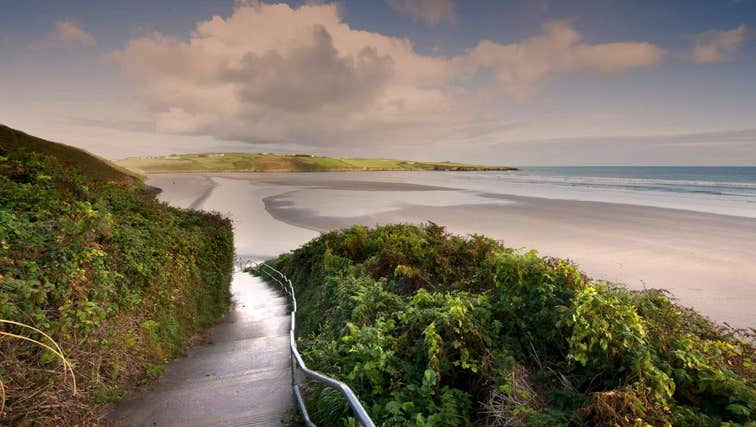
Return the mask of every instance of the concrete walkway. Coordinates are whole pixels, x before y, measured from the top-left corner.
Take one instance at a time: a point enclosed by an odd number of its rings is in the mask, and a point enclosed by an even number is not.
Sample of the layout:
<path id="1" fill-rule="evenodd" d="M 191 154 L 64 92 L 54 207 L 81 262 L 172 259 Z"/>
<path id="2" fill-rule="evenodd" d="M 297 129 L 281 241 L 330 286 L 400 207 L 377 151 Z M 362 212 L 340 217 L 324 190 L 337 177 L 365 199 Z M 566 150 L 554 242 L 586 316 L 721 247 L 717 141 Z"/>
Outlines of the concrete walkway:
<path id="1" fill-rule="evenodd" d="M 210 344 L 191 349 L 186 356 L 172 362 L 166 372 L 150 389 L 122 402 L 111 417 L 112 425 L 120 426 L 280 426 L 292 404 L 292 397 L 288 334 L 290 322 L 286 300 L 260 279 L 246 273 L 236 272 L 231 283 L 235 306 L 222 323 L 211 329 Z"/>

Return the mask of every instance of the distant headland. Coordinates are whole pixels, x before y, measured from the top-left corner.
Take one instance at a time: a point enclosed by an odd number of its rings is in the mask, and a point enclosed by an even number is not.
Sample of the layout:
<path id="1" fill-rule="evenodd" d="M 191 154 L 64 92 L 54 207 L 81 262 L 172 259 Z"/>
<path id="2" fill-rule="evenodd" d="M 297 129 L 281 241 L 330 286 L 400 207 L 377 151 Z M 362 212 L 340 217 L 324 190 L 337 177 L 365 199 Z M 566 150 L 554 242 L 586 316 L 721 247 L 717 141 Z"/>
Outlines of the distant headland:
<path id="1" fill-rule="evenodd" d="M 210 172 L 313 172 L 368 171 L 509 171 L 518 169 L 507 166 L 489 166 L 451 162 L 426 162 L 384 159 L 356 158 L 338 158 L 299 154 L 288 155 L 268 153 L 204 153 L 202 154 L 189 154 L 152 157 L 135 157 L 123 159 L 116 162 L 119 166 L 141 173 Z"/>

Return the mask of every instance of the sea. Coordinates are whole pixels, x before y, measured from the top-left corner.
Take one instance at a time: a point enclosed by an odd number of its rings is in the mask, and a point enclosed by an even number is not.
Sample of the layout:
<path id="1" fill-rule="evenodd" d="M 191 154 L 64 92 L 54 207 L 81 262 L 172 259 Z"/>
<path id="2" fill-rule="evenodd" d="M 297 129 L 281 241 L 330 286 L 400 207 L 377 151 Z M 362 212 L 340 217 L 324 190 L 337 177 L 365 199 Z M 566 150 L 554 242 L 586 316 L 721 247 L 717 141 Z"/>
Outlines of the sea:
<path id="1" fill-rule="evenodd" d="M 501 172 L 456 173 L 453 180 L 464 185 L 467 189 L 525 196 L 618 203 L 690 210 L 703 212 L 756 218 L 756 166 L 735 167 L 601 166 L 572 166 L 550 167 L 522 167 L 519 171 Z"/>
<path id="2" fill-rule="evenodd" d="M 575 167 L 527 167 L 512 175 L 527 181 L 550 182 L 556 185 L 577 187 L 625 189 L 639 191 L 662 191 L 678 193 L 699 193 L 703 194 L 741 196 L 747 197 L 756 195 L 756 167 L 677 167 L 595 166 Z"/>

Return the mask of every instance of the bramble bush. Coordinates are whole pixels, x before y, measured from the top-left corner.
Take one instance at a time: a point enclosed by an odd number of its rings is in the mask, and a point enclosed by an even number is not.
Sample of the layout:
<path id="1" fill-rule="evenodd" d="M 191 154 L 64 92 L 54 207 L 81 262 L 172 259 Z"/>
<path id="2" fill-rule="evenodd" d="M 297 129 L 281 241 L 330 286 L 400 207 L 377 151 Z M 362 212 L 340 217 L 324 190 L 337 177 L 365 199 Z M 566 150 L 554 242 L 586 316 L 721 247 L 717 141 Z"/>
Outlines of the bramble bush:
<path id="1" fill-rule="evenodd" d="M 661 291 L 637 293 L 589 279 L 570 262 L 503 247 L 502 243 L 477 235 L 463 237 L 447 234 L 443 228 L 432 223 L 421 226 L 389 225 L 369 229 L 361 226 L 322 235 L 300 248 L 270 262 L 292 279 L 299 303 L 298 330 L 300 349 L 309 366 L 347 382 L 355 391 L 379 426 L 555 425 L 746 425 L 754 422 L 756 395 L 753 345 L 688 309 L 680 308 Z M 350 425 L 349 408 L 338 393 L 310 382 L 306 392 L 315 421 L 323 425 Z"/>
<path id="2" fill-rule="evenodd" d="M 211 324 L 226 311 L 230 301 L 229 286 L 233 260 L 231 223 L 218 215 L 171 208 L 156 201 L 141 183 L 98 178 L 60 158 L 12 146 L 0 138 L 0 318 L 32 325 L 54 337 L 72 363 L 77 376 L 79 393 L 71 397 L 69 385 L 60 382 L 59 359 L 29 343 L 0 339 L 0 373 L 8 395 L 4 414 L 0 414 L 0 424 L 80 425 L 96 423 L 103 412 L 103 404 L 117 399 L 132 385 L 184 348 L 188 338 L 201 328 Z M 7 324 L 4 330 L 13 331 Z"/>

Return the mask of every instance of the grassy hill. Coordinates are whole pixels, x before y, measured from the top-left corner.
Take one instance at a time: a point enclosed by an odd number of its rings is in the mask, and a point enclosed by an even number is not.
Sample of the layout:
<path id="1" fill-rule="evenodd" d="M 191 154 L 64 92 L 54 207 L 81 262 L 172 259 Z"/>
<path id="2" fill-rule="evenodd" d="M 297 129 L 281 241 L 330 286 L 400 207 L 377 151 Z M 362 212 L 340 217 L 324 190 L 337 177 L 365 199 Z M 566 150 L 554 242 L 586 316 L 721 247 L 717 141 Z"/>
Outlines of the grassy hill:
<path id="1" fill-rule="evenodd" d="M 104 179 L 131 184 L 142 182 L 140 176 L 129 170 L 81 149 L 35 137 L 0 124 L 0 145 L 7 151 L 14 152 L 21 149 L 54 157 L 66 166 L 75 168 L 85 176 L 94 179 Z"/>
<path id="2" fill-rule="evenodd" d="M 370 229 L 361 226 L 322 235 L 302 247 L 270 262 L 292 279 L 298 302 L 297 324 L 299 348 L 308 366 L 343 380 L 353 388 L 378 426 L 389 426 L 753 426 L 756 419 L 756 357 L 752 336 L 743 330 L 744 340 L 728 328 L 720 327 L 689 309 L 681 308 L 662 291 L 631 292 L 623 288 L 591 280 L 568 261 L 504 247 L 501 243 L 478 235 L 463 238 L 449 234 L 433 223 L 422 226 L 388 225 Z M 310 382 L 306 395 L 312 418 L 319 425 L 350 425 L 350 413 L 342 397 L 331 389 Z"/>
<path id="3" fill-rule="evenodd" d="M 158 376 L 168 360 L 183 351 L 190 337 L 225 313 L 230 302 L 229 288 L 233 259 L 233 241 L 230 221 L 214 214 L 172 208 L 155 200 L 137 175 L 79 149 L 39 139 L 3 126 L 0 130 L 0 336 L 0 380 L 4 386 L 0 412 L 0 425 L 92 425 L 100 422 L 109 402 L 119 399 L 136 384 Z M 76 388 L 67 366 L 74 370 Z"/>
<path id="4" fill-rule="evenodd" d="M 474 165 L 450 162 L 419 162 L 385 159 L 339 158 L 305 155 L 287 155 L 264 153 L 208 153 L 204 154 L 191 154 L 156 157 L 129 158 L 118 161 L 118 165 L 140 173 L 199 172 L 231 172 L 235 171 L 254 172 L 316 172 L 341 171 L 503 171 L 516 169 L 511 167 Z"/>

